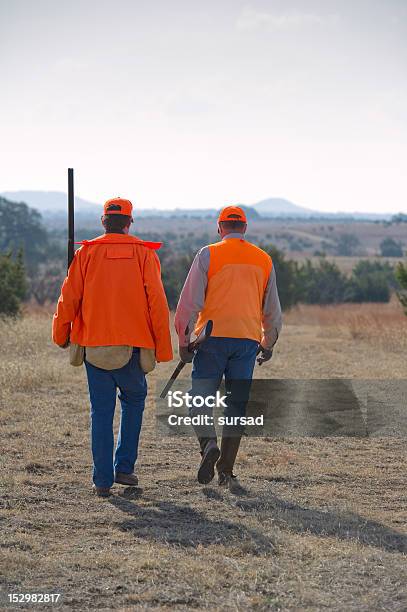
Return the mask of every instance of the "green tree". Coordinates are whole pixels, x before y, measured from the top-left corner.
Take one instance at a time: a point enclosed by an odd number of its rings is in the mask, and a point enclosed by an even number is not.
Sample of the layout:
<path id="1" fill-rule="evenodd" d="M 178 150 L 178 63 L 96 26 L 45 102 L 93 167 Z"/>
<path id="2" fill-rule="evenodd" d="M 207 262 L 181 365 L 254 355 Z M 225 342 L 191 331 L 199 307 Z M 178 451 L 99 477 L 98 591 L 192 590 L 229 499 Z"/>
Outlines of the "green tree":
<path id="1" fill-rule="evenodd" d="M 309 259 L 297 268 L 297 277 L 296 281 L 299 294 L 298 298 L 300 302 L 315 304 L 330 304 L 343 302 L 346 286 L 346 278 L 335 263 L 329 261 L 322 257 L 315 267 Z"/>
<path id="2" fill-rule="evenodd" d="M 377 259 L 375 260 L 366 259 L 364 260 L 359 260 L 352 270 L 352 275 L 355 277 L 363 277 L 376 272 L 382 274 L 391 288 L 395 288 L 398 286 L 395 278 L 394 271 L 394 266 L 387 262 L 383 262 Z"/>
<path id="3" fill-rule="evenodd" d="M 288 309 L 297 303 L 299 298 L 299 294 L 296 277 L 297 277 L 297 265 L 294 261 L 286 259 L 284 253 L 271 245 L 259 245 L 264 250 L 271 256 L 276 273 L 279 296 L 282 308 L 284 310 Z"/>
<path id="4" fill-rule="evenodd" d="M 347 289 L 344 297 L 344 301 L 357 303 L 370 302 L 388 302 L 390 299 L 390 288 L 388 283 L 383 275 L 377 272 L 374 272 L 366 276 L 358 277 L 352 276 L 348 283 Z"/>
<path id="5" fill-rule="evenodd" d="M 26 294 L 27 288 L 25 269 L 22 251 L 20 250 L 15 258 L 13 258 L 11 252 L 0 254 L 0 316 L 17 316 L 20 311 L 20 305 Z"/>
<path id="6" fill-rule="evenodd" d="M 382 241 L 380 245 L 381 255 L 384 257 L 403 257 L 402 243 L 396 241 L 389 236 Z"/>
<path id="7" fill-rule="evenodd" d="M 27 269 L 30 273 L 34 272 L 40 262 L 46 261 L 49 243 L 49 236 L 46 230 L 42 224 L 42 219 L 40 213 L 23 203 L 18 203 L 12 202 L 0 197 L 0 252 L 9 251 L 15 252 L 19 249 L 23 249 L 25 262 Z"/>
<path id="8" fill-rule="evenodd" d="M 169 249 L 163 247 L 160 253 L 160 257 L 162 268 L 162 279 L 170 309 L 175 309 L 184 283 L 193 259 L 193 255 L 178 255 L 174 253 Z"/>
<path id="9" fill-rule="evenodd" d="M 348 233 L 344 233 L 339 236 L 337 241 L 336 250 L 336 254 L 340 256 L 350 256 L 358 254 L 360 247 L 360 243 L 359 239 L 356 235 Z"/>
<path id="10" fill-rule="evenodd" d="M 407 317 L 407 265 L 400 262 L 397 267 L 395 275 L 400 287 L 399 292 L 398 290 L 397 295 L 404 309 L 405 313 Z"/>

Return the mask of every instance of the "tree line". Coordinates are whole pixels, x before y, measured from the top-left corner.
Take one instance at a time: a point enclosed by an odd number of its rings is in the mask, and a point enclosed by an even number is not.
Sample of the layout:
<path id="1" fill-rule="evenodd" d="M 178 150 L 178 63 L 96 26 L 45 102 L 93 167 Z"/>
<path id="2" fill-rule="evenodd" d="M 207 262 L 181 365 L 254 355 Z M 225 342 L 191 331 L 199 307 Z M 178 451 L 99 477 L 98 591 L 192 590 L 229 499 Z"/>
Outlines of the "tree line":
<path id="1" fill-rule="evenodd" d="M 33 298 L 40 305 L 57 300 L 62 282 L 66 272 L 66 231 L 50 234 L 44 225 L 40 214 L 23 203 L 16 203 L 0 198 L 0 314 L 17 315 L 22 301 Z M 360 260 L 349 275 L 344 274 L 334 262 L 321 255 L 316 262 L 309 259 L 299 262 L 287 258 L 285 253 L 269 244 L 258 245 L 271 255 L 276 271 L 279 293 L 283 309 L 288 309 L 298 303 L 317 304 L 331 304 L 349 302 L 389 302 L 392 292 L 396 291 L 407 312 L 407 267 L 399 264 L 396 270 L 389 263 L 378 260 Z M 191 235 L 183 253 L 175 236 L 169 236 L 160 252 L 163 281 L 170 307 L 175 308 L 181 290 L 195 253 L 199 247 L 211 241 L 210 237 L 206 234 L 201 236 Z M 78 230 L 76 239 L 89 238 L 91 233 Z M 159 236 L 154 232 L 141 238 L 159 240 Z M 94 236 L 101 231 L 95 230 Z"/>

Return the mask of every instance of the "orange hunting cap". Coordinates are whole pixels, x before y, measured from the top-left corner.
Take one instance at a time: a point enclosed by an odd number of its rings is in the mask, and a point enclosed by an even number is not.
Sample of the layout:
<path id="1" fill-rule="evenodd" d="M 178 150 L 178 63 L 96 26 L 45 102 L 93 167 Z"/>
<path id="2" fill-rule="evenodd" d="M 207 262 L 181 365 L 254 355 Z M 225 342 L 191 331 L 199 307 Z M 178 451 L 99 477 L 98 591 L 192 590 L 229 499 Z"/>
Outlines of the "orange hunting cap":
<path id="1" fill-rule="evenodd" d="M 246 223 L 247 222 L 246 215 L 243 209 L 239 207 L 235 206 L 229 206 L 222 209 L 220 213 L 218 218 L 218 222 L 234 221 L 238 221 Z"/>
<path id="2" fill-rule="evenodd" d="M 104 215 L 117 214 L 125 215 L 131 217 L 133 208 L 131 201 L 118 197 L 109 200 L 105 202 L 104 207 Z"/>

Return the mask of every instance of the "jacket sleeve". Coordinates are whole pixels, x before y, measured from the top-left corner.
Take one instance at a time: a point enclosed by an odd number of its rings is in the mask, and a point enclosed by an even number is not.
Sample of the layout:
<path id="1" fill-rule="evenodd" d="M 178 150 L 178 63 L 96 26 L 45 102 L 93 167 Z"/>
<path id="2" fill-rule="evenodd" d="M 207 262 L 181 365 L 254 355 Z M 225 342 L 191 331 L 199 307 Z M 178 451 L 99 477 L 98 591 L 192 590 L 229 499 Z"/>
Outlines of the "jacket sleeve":
<path id="1" fill-rule="evenodd" d="M 175 315 L 175 326 L 179 339 L 179 345 L 182 347 L 188 346 L 199 312 L 203 309 L 208 280 L 208 272 L 210 260 L 210 252 L 207 247 L 203 247 L 197 254 L 192 264 L 180 296 Z"/>
<path id="2" fill-rule="evenodd" d="M 158 362 L 171 361 L 173 357 L 169 321 L 169 309 L 164 289 L 161 278 L 161 269 L 159 259 L 157 255 L 154 251 L 148 250 L 144 266 L 144 283 L 147 299 L 149 312 L 155 344 L 155 348 L 156 358 Z"/>
<path id="3" fill-rule="evenodd" d="M 261 344 L 264 348 L 271 349 L 276 343 L 282 328 L 282 313 L 278 294 L 275 270 L 273 265 L 266 288 L 263 300 L 262 322 L 263 334 Z"/>
<path id="4" fill-rule="evenodd" d="M 64 345 L 70 336 L 71 326 L 79 311 L 83 295 L 83 289 L 84 285 L 80 259 L 81 248 L 76 253 L 74 258 L 69 268 L 68 274 L 63 283 L 60 296 L 58 300 L 56 311 L 53 318 L 52 329 L 52 338 L 54 343 L 58 345 Z"/>

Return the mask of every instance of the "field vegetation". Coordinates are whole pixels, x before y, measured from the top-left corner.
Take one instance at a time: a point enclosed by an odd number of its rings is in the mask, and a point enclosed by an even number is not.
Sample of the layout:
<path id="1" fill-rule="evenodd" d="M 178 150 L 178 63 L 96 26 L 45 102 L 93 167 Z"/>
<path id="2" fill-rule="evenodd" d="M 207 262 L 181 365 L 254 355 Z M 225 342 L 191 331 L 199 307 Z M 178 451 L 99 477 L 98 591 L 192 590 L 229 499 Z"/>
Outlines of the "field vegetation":
<path id="1" fill-rule="evenodd" d="M 393 292 L 400 289 L 394 268 L 402 259 L 404 250 L 407 246 L 407 224 L 401 220 L 393 223 L 385 222 L 381 223 L 350 221 L 260 219 L 258 215 L 249 221 L 248 238 L 272 254 L 277 273 L 279 289 L 284 309 L 298 303 L 388 302 Z M 0 197 L 0 253 L 16 255 L 18 249 L 22 249 L 28 281 L 24 297 L 41 305 L 56 302 L 66 270 L 66 228 L 61 217 L 58 224 L 23 204 L 11 203 Z M 161 240 L 164 244 L 160 252 L 165 287 L 171 309 L 175 308 L 181 288 L 195 253 L 204 245 L 217 240 L 216 223 L 214 217 L 139 217 L 132 230 L 144 239 Z M 87 225 L 81 216 L 76 231 L 76 240 L 89 239 L 103 232 L 92 217 Z M 21 298 L 21 292 L 14 295 L 18 302 Z"/>
<path id="2" fill-rule="evenodd" d="M 66 268 L 65 231 L 22 205 L 11 204 L 0 198 L 0 313 L 0 335 L 0 582 L 3 592 L 62 592 L 62 609 L 259 610 L 296 610 L 403 611 L 407 609 L 406 455 L 405 428 L 389 428 L 393 389 L 405 390 L 407 337 L 407 271 L 399 261 L 407 245 L 407 225 L 404 216 L 392 223 L 279 220 L 254 220 L 250 224 L 248 237 L 272 253 L 286 322 L 272 361 L 255 370 L 256 378 L 339 381 L 362 409 L 367 386 L 373 389 L 384 427 L 372 435 L 324 437 L 293 435 L 244 439 L 236 468 L 244 488 L 239 496 L 218 488 L 216 482 L 203 488 L 194 480 L 199 457 L 196 440 L 163 436 L 157 429 L 154 398 L 176 363 L 161 364 L 148 376 L 149 388 L 138 468 L 140 487 L 127 489 L 116 485 L 113 496 L 105 501 L 92 495 L 88 394 L 83 368 L 70 368 L 66 352 L 52 345 L 50 338 L 51 316 Z M 161 254 L 163 278 L 169 302 L 174 307 L 194 253 L 204 244 L 217 240 L 213 218 L 136 218 L 135 232 L 142 237 L 165 241 Z M 78 227 L 76 239 L 92 238 L 102 232 L 93 224 Z M 401 420 L 405 425 L 405 402 L 399 401 Z M 333 402 L 327 390 L 326 404 L 329 409 Z"/>
<path id="3" fill-rule="evenodd" d="M 304 438 L 245 438 L 236 468 L 245 490 L 239 496 L 218 489 L 216 482 L 203 488 L 194 479 L 199 456 L 194 438 L 164 438 L 156 432 L 154 401 L 155 385 L 167 377 L 175 364 L 161 364 L 149 377 L 149 391 L 138 468 L 140 488 L 128 490 L 116 485 L 113 497 L 105 501 L 92 496 L 87 387 L 83 370 L 68 366 L 66 352 L 50 345 L 50 314 L 27 309 L 22 318 L 0 322 L 0 384 L 1 496 L 0 573 L 3 592 L 48 591 L 62 593 L 62 609 L 259 610 L 298 610 L 401 611 L 407 608 L 406 457 L 405 440 L 399 436 Z M 383 378 L 383 394 L 390 382 L 407 378 L 405 355 L 407 340 L 406 320 L 397 300 L 388 304 L 302 305 L 290 310 L 272 362 L 256 369 L 256 376 L 280 378 L 351 378 L 356 392 L 362 379 Z"/>

